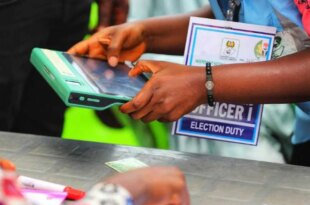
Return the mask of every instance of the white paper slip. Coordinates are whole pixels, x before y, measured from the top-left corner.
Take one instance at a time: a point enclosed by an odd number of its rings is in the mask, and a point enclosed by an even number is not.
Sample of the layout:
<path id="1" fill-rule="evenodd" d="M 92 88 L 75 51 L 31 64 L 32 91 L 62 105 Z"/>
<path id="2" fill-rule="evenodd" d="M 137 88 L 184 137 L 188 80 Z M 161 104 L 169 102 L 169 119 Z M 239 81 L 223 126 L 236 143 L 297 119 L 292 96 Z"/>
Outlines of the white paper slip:
<path id="1" fill-rule="evenodd" d="M 115 161 L 107 162 L 105 164 L 118 172 L 123 173 L 132 170 L 144 167 L 148 167 L 148 165 L 135 158 L 128 158 L 124 159 Z"/>

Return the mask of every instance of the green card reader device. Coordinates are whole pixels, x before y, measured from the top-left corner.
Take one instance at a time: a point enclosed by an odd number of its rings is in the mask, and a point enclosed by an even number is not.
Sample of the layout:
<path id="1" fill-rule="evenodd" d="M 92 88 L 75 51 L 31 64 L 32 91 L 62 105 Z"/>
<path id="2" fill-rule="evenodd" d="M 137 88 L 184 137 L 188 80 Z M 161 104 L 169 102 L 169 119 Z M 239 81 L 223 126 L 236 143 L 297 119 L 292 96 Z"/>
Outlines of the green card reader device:
<path id="1" fill-rule="evenodd" d="M 128 73 L 131 68 L 125 63 L 119 64 L 116 68 L 109 66 L 107 62 L 102 60 L 89 58 L 84 56 L 76 56 L 63 52 L 39 48 L 34 48 L 32 51 L 30 61 L 44 78 L 60 97 L 67 106 L 74 106 L 102 110 L 106 109 L 114 105 L 120 105 L 131 100 L 141 89 L 148 79 L 143 75 L 133 78 L 128 76 Z"/>

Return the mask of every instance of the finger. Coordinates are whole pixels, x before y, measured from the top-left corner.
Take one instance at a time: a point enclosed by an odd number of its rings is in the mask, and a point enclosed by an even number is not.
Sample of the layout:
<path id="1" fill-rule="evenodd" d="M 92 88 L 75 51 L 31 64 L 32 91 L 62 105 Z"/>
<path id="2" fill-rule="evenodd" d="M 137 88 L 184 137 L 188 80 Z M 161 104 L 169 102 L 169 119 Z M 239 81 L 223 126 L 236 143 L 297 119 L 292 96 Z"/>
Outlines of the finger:
<path id="1" fill-rule="evenodd" d="M 99 41 L 102 45 L 106 45 L 107 46 L 111 43 L 111 39 L 108 37 L 101 37 L 100 36 Z"/>
<path id="2" fill-rule="evenodd" d="M 107 54 L 108 48 L 111 42 L 111 38 L 106 36 L 105 37 L 101 37 L 99 40 L 100 45 L 101 44 L 104 51 L 105 59 L 108 59 Z M 117 57 L 112 56 L 111 58 L 110 56 L 109 63 L 111 66 L 112 64 L 114 68 L 114 64 L 116 66 L 118 64 L 119 60 Z"/>
<path id="3" fill-rule="evenodd" d="M 156 107 L 160 107 L 161 106 L 156 104 L 161 104 L 160 100 L 156 98 L 158 98 L 159 97 L 155 97 L 159 95 L 153 96 L 155 95 L 153 95 L 149 102 L 144 107 L 139 110 L 135 112 L 132 112 L 130 115 L 132 118 L 138 120 L 143 118 L 149 114 L 153 111 L 154 111 L 155 106 Z"/>
<path id="4" fill-rule="evenodd" d="M 85 55 L 88 54 L 90 45 L 95 44 L 99 44 L 98 42 L 98 38 L 103 35 L 99 32 L 96 33 L 91 36 L 91 37 L 76 44 L 67 51 L 71 54 Z"/>
<path id="5" fill-rule="evenodd" d="M 149 103 L 153 96 L 154 90 L 152 80 L 148 81 L 139 93 L 129 102 L 121 106 L 120 109 L 123 113 L 130 113 L 135 112 L 141 109 L 147 104 Z"/>
<path id="6" fill-rule="evenodd" d="M 137 95 L 137 99 L 135 98 L 131 101 L 125 104 L 120 107 L 121 112 L 128 114 L 135 112 L 137 112 L 141 109 L 149 102 L 152 97 L 152 93 L 146 92 L 147 93 L 142 93 L 139 95 Z"/>
<path id="7" fill-rule="evenodd" d="M 135 66 L 135 67 L 130 70 L 128 74 L 131 77 L 135 77 L 139 75 L 144 72 L 151 72 L 151 69 L 143 62 L 147 62 L 145 61 L 139 61 Z"/>
<path id="8" fill-rule="evenodd" d="M 139 57 L 145 52 L 146 48 L 146 44 L 144 41 L 137 46 L 131 49 L 126 50 L 122 48 L 122 49 L 119 54 L 118 61 L 118 62 L 131 61 L 133 62 L 138 60 Z M 103 37 L 99 39 L 99 41 L 102 45 L 104 47 L 108 48 L 108 47 L 111 43 L 111 38 L 109 37 Z M 111 60 L 112 61 L 115 59 Z"/>
<path id="9" fill-rule="evenodd" d="M 107 59 L 106 58 L 106 53 L 103 47 L 99 44 L 92 44 L 91 46 L 90 44 L 88 56 L 91 58 Z"/>
<path id="10" fill-rule="evenodd" d="M 128 74 L 130 77 L 134 77 L 139 75 L 144 72 L 149 72 L 156 73 L 160 69 L 160 65 L 161 66 L 159 61 L 142 60 L 138 62 L 134 68 L 130 70 Z"/>
<path id="11" fill-rule="evenodd" d="M 149 104 L 148 105 L 144 107 L 140 110 L 135 112 L 133 112 L 130 114 L 131 118 L 135 119 L 136 120 L 142 119 L 142 118 L 146 116 L 151 112 L 152 112 L 152 108 L 153 106 Z"/>
<path id="12" fill-rule="evenodd" d="M 140 119 L 143 121 L 151 121 L 156 120 L 162 118 L 162 116 L 166 114 L 166 112 L 163 103 L 164 102 L 160 91 L 158 88 L 150 100 L 150 102 L 148 103 L 142 108 L 138 111 L 136 112 L 132 112 L 130 115 L 132 118 L 137 120 Z M 151 118 L 149 120 L 147 116 L 154 116 L 156 113 L 156 119 Z M 154 114 L 151 115 L 152 111 Z"/>
<path id="13" fill-rule="evenodd" d="M 122 34 L 124 33 L 117 33 L 113 36 L 113 40 L 109 43 L 107 50 L 107 57 L 109 64 L 113 67 L 114 67 L 118 64 L 120 53 L 123 47 L 124 41 L 125 41 L 127 37 Z"/>
<path id="14" fill-rule="evenodd" d="M 151 111 L 151 112 L 142 118 L 140 119 L 145 123 L 146 123 L 157 120 L 157 119 L 161 118 L 162 114 L 162 113 L 154 111 Z"/>
<path id="15" fill-rule="evenodd" d="M 116 56 L 112 56 L 108 57 L 108 63 L 111 65 L 109 66 L 116 67 L 119 61 L 119 58 Z"/>
<path id="16" fill-rule="evenodd" d="M 76 44 L 67 51 L 69 54 L 73 54 L 84 55 L 88 53 L 89 49 L 88 45 L 88 41 L 82 41 Z"/>
<path id="17" fill-rule="evenodd" d="M 120 53 L 119 61 L 123 62 L 127 60 L 127 61 L 131 61 L 134 62 L 138 60 L 145 51 L 146 49 L 146 44 L 147 43 L 143 42 L 131 49 L 125 50 Z"/>

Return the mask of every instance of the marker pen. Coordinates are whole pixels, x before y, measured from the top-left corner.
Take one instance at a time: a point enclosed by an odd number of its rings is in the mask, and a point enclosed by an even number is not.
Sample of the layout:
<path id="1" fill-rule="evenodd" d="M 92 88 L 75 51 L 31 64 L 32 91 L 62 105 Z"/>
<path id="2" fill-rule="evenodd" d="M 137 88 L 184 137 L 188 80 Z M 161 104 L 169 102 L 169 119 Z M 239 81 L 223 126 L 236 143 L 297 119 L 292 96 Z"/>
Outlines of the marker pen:
<path id="1" fill-rule="evenodd" d="M 66 192 L 67 194 L 67 199 L 77 200 L 81 199 L 85 196 L 85 192 L 71 187 L 45 181 L 28 177 L 23 176 L 19 176 L 18 179 L 19 184 L 20 182 L 21 188 L 22 188 L 38 190 L 55 191 L 62 192 Z"/>

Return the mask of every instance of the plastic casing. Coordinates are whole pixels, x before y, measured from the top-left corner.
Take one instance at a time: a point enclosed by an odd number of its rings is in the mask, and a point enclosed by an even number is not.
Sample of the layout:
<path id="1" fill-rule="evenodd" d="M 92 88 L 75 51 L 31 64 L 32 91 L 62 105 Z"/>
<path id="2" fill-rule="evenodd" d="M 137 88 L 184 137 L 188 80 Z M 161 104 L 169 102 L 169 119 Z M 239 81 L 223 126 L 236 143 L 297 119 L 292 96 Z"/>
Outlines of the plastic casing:
<path id="1" fill-rule="evenodd" d="M 97 110 L 104 110 L 112 106 L 116 105 L 120 105 L 131 100 L 131 97 L 114 95 L 99 93 L 95 92 L 92 88 L 83 78 L 79 73 L 67 60 L 64 56 L 60 55 L 63 52 L 59 51 L 54 51 L 71 71 L 75 75 L 73 76 L 62 75 L 59 71 L 51 61 L 44 53 L 42 48 L 34 48 L 31 53 L 30 61 L 38 71 L 63 101 L 67 106 L 73 106 L 78 107 L 89 108 Z M 81 85 L 76 85 L 67 83 L 68 81 L 73 82 L 77 82 Z"/>

